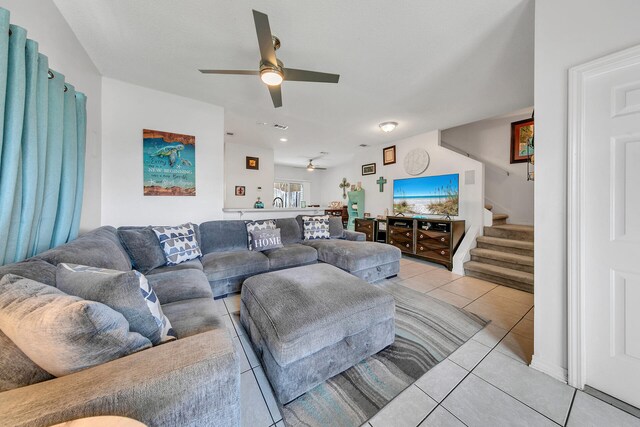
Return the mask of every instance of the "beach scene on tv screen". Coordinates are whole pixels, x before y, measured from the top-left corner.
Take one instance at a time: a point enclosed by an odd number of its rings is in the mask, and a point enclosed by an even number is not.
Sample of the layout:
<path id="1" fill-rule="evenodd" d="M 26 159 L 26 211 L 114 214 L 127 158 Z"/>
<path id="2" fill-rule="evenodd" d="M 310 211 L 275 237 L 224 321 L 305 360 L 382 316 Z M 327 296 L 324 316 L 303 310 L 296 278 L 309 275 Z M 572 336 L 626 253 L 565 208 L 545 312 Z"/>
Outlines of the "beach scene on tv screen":
<path id="1" fill-rule="evenodd" d="M 459 174 L 444 175 L 394 180 L 394 190 L 393 194 L 394 214 L 413 215 L 442 215 L 457 216 L 459 205 Z"/>

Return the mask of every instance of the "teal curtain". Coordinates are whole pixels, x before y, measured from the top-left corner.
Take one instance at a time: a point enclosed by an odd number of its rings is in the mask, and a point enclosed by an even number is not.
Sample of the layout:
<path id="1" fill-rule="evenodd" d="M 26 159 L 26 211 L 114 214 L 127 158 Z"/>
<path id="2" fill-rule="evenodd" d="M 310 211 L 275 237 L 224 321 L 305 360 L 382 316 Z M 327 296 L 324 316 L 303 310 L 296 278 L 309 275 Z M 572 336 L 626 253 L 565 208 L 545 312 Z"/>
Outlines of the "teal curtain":
<path id="1" fill-rule="evenodd" d="M 77 237 L 82 207 L 86 142 L 86 97 L 65 80 L 64 75 L 49 69 L 48 58 L 38 52 L 38 43 L 27 38 L 27 30 L 10 24 L 10 13 L 0 7 L 0 264 L 17 262 Z"/>

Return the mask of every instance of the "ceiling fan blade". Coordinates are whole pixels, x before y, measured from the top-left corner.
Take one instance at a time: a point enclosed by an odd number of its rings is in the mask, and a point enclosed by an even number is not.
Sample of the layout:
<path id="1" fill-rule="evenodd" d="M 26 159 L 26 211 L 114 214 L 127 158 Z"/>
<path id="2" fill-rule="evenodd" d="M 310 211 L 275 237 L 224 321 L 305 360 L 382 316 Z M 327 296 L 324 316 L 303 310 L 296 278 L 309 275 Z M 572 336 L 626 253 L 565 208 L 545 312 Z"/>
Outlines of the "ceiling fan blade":
<path id="1" fill-rule="evenodd" d="M 275 50 L 273 44 L 272 34 L 270 28 L 268 17 L 266 14 L 253 10 L 254 21 L 256 29 L 261 58 L 263 62 L 267 62 L 273 65 L 277 65 Z"/>
<path id="2" fill-rule="evenodd" d="M 282 97 L 281 86 L 279 85 L 277 86 L 268 86 L 269 91 L 273 102 L 274 107 L 277 108 L 282 106 Z"/>
<path id="3" fill-rule="evenodd" d="M 334 74 L 303 70 L 288 68 L 283 68 L 284 76 L 284 80 L 291 81 L 304 81 L 313 82 L 334 83 L 338 83 L 340 75 Z"/>
<path id="4" fill-rule="evenodd" d="M 255 70 L 205 70 L 201 69 L 200 72 L 204 74 L 223 74 L 244 75 L 259 75 L 259 71 Z"/>

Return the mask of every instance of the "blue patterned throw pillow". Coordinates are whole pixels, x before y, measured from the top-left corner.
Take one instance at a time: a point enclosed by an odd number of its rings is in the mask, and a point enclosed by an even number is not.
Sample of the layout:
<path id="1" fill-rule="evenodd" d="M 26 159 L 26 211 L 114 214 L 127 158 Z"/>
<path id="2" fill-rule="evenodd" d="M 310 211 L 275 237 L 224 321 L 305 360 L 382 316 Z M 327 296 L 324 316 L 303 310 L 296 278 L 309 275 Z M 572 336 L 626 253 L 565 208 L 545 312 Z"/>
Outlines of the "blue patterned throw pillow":
<path id="1" fill-rule="evenodd" d="M 255 221 L 245 221 L 247 231 L 248 239 L 248 246 L 249 250 L 255 250 L 253 246 L 253 241 L 252 232 L 260 230 L 276 230 L 276 224 L 275 220 L 257 220 Z"/>
<path id="2" fill-rule="evenodd" d="M 307 240 L 330 239 L 329 222 L 329 218 L 328 214 L 323 216 L 302 216 L 303 223 L 304 239 Z"/>
<path id="3" fill-rule="evenodd" d="M 182 225 L 170 227 L 168 226 L 154 226 L 152 228 L 156 235 L 164 252 L 166 260 L 166 265 L 177 265 L 184 262 L 201 257 L 202 255 L 196 236 L 194 224 L 188 223 Z"/>

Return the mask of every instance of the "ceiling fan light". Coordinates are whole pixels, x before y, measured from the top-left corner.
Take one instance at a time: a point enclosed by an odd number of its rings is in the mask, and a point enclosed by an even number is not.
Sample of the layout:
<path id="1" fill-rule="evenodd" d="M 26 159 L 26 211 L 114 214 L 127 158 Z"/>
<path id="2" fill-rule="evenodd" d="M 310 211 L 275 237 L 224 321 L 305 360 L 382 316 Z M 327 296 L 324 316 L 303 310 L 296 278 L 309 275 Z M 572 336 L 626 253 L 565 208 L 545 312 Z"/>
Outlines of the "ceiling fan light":
<path id="1" fill-rule="evenodd" d="M 384 132 L 387 133 L 393 131 L 399 125 L 397 124 L 399 123 L 390 121 L 388 122 L 384 122 L 379 124 L 380 129 Z"/>
<path id="2" fill-rule="evenodd" d="M 260 76 L 262 81 L 266 84 L 270 86 L 277 86 L 281 84 L 283 80 L 283 74 L 277 70 L 273 69 L 266 69 L 261 72 Z"/>

